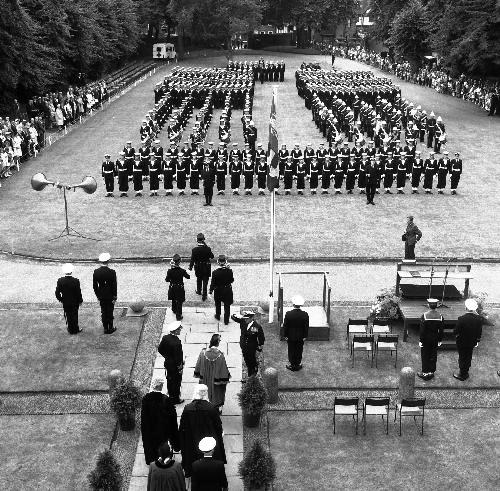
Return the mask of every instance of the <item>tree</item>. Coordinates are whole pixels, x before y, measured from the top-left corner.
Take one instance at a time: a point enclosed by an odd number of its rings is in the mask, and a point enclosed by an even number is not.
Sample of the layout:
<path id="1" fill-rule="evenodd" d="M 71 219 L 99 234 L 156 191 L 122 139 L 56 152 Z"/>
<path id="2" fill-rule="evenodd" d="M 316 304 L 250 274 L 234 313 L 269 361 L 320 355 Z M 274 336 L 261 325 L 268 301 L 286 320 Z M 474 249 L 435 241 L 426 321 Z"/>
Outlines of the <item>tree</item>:
<path id="1" fill-rule="evenodd" d="M 88 475 L 89 484 L 92 490 L 101 491 L 120 491 L 122 482 L 121 468 L 114 455 L 110 449 L 105 449 L 98 456 L 95 469 Z"/>
<path id="2" fill-rule="evenodd" d="M 371 5 L 371 9 L 372 11 L 371 16 L 375 18 L 375 26 L 373 30 L 373 35 L 378 39 L 385 42 L 389 36 L 389 32 L 396 14 L 404 8 L 408 4 L 408 0 L 372 0 Z"/>
<path id="3" fill-rule="evenodd" d="M 393 48 L 395 53 L 402 58 L 407 60 L 415 67 L 420 65 L 424 54 L 428 52 L 429 48 L 428 41 L 428 32 L 427 13 L 420 0 L 410 0 L 407 6 L 397 13 L 390 29 L 387 44 Z"/>

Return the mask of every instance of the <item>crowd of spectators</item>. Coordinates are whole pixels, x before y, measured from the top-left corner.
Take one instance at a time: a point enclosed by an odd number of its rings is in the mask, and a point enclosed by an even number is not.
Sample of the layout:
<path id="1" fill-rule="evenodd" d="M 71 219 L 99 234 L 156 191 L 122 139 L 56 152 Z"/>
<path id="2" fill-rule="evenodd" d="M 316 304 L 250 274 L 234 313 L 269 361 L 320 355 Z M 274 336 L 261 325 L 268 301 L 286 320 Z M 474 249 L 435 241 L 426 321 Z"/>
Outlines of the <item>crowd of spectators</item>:
<path id="1" fill-rule="evenodd" d="M 413 69 L 408 61 L 397 62 L 383 54 L 357 47 L 339 50 L 339 54 L 349 59 L 359 61 L 376 67 L 382 70 L 393 74 L 406 81 L 433 88 L 438 92 L 460 98 L 474 103 L 490 113 L 489 115 L 500 114 L 499 96 L 500 92 L 500 82 L 467 76 L 463 74 L 457 77 L 453 77 L 441 68 L 435 59 L 417 70 Z"/>

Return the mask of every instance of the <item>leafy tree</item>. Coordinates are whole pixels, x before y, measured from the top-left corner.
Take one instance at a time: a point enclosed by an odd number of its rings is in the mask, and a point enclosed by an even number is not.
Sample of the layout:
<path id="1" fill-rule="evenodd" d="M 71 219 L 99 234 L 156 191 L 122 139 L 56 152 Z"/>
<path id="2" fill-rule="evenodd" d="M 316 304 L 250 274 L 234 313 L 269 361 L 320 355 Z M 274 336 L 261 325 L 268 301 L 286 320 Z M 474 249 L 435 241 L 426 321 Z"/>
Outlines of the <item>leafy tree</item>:
<path id="1" fill-rule="evenodd" d="M 373 34 L 379 40 L 384 41 L 389 37 L 389 33 L 394 19 L 397 13 L 403 9 L 408 4 L 408 0 L 372 0 L 371 5 L 371 16 L 375 18 L 375 24 Z"/>
<path id="2" fill-rule="evenodd" d="M 407 6 L 397 13 L 392 24 L 387 42 L 394 50 L 395 54 L 408 61 L 414 66 L 420 65 L 424 55 L 429 49 L 428 40 L 427 17 L 427 13 L 420 0 L 410 0 Z"/>
<path id="3" fill-rule="evenodd" d="M 97 491 L 120 491 L 123 479 L 122 478 L 120 466 L 113 453 L 110 449 L 104 449 L 99 455 L 97 459 L 96 466 L 89 474 L 88 477 L 90 488 Z"/>

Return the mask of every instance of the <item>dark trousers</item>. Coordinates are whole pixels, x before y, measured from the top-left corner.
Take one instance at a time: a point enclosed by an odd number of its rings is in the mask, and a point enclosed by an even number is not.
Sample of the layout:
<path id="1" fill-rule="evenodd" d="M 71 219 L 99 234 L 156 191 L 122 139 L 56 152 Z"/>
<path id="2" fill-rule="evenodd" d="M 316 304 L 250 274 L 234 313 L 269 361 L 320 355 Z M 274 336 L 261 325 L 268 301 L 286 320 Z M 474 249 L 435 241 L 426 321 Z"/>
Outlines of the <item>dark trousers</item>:
<path id="1" fill-rule="evenodd" d="M 63 306 L 65 318 L 66 319 L 67 329 L 69 334 L 77 334 L 79 329 L 78 320 L 78 314 L 79 306 L 77 305 L 75 306 Z"/>
<path id="2" fill-rule="evenodd" d="M 183 302 L 181 301 L 176 300 L 172 300 L 172 310 L 175 315 L 177 320 L 180 320 L 182 316 L 182 306 Z"/>
<path id="3" fill-rule="evenodd" d="M 106 190 L 106 192 L 113 192 L 114 190 L 114 176 L 111 174 L 106 174 L 104 178 Z"/>
<path id="4" fill-rule="evenodd" d="M 405 259 L 415 259 L 415 244 L 411 245 L 406 242 L 405 243 Z"/>
<path id="5" fill-rule="evenodd" d="M 473 349 L 473 347 L 468 348 L 458 348 L 459 360 L 459 364 L 460 372 L 461 376 L 465 378 L 468 377 L 468 374 L 471 364 Z"/>
<path id="6" fill-rule="evenodd" d="M 208 276 L 197 276 L 196 279 L 197 283 L 197 287 L 196 290 L 198 294 L 201 294 L 203 298 L 207 298 L 207 289 L 209 278 Z"/>
<path id="7" fill-rule="evenodd" d="M 377 186 L 377 182 L 370 180 L 369 179 L 366 183 L 366 194 L 367 200 L 368 202 L 372 202 L 374 198 Z"/>
<path id="8" fill-rule="evenodd" d="M 227 324 L 229 323 L 230 313 L 230 305 L 232 305 L 228 302 L 223 302 L 221 300 L 217 300 L 219 301 L 215 301 L 215 314 L 218 319 L 220 319 L 221 314 L 221 310 L 222 302 L 224 306 L 224 323 Z"/>
<path id="9" fill-rule="evenodd" d="M 100 302 L 101 312 L 101 316 L 104 332 L 106 332 L 113 329 L 113 321 L 114 317 L 113 315 L 114 309 L 114 305 L 112 300 L 101 300 Z"/>
<path id="10" fill-rule="evenodd" d="M 167 382 L 167 388 L 169 397 L 175 402 L 179 401 L 180 397 L 182 378 L 182 374 L 177 367 L 169 368 L 165 367 L 165 370 Z"/>
<path id="11" fill-rule="evenodd" d="M 288 358 L 291 366 L 295 368 L 301 365 L 303 350 L 304 342 L 301 338 L 300 340 L 288 340 Z"/>
<path id="12" fill-rule="evenodd" d="M 421 349 L 421 353 L 422 373 L 433 373 L 436 371 L 437 355 L 437 343 L 423 343 L 423 347 Z"/>
<path id="13" fill-rule="evenodd" d="M 242 353 L 245 363 L 247 367 L 248 376 L 250 376 L 256 374 L 258 370 L 258 365 L 256 357 L 256 351 L 254 350 L 242 349 Z"/>
<path id="14" fill-rule="evenodd" d="M 210 204 L 212 203 L 213 193 L 213 185 L 209 187 L 204 187 L 204 194 L 206 202 L 206 204 Z"/>

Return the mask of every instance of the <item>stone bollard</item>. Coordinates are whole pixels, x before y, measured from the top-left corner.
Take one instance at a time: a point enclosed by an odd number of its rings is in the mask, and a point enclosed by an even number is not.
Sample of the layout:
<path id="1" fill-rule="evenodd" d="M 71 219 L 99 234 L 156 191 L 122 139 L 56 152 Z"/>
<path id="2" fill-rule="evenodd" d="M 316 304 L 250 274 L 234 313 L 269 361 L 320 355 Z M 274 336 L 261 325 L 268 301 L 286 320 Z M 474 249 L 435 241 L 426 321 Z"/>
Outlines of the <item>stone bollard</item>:
<path id="1" fill-rule="evenodd" d="M 415 371 L 410 367 L 403 367 L 400 372 L 398 394 L 398 402 L 401 402 L 402 399 L 413 398 L 415 391 Z"/>
<path id="2" fill-rule="evenodd" d="M 125 381 L 125 379 L 121 371 L 117 369 L 115 369 L 110 372 L 108 376 L 109 390 L 110 394 L 111 394 L 115 387 L 121 383 Z"/>
<path id="3" fill-rule="evenodd" d="M 278 402 L 278 371 L 274 368 L 270 367 L 265 370 L 263 376 L 264 382 L 268 395 L 267 403 L 274 404 Z"/>

